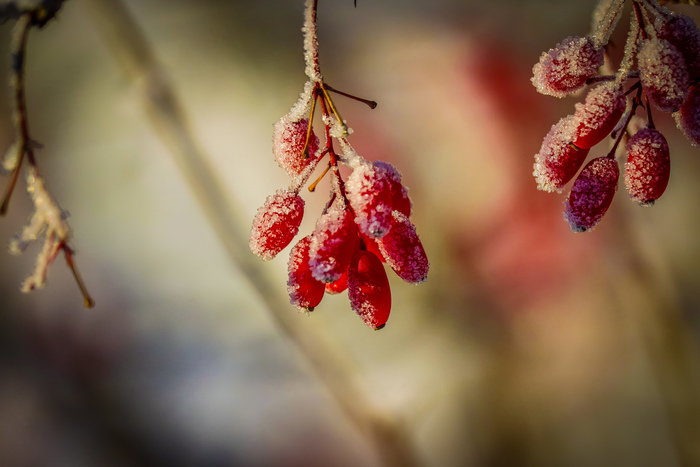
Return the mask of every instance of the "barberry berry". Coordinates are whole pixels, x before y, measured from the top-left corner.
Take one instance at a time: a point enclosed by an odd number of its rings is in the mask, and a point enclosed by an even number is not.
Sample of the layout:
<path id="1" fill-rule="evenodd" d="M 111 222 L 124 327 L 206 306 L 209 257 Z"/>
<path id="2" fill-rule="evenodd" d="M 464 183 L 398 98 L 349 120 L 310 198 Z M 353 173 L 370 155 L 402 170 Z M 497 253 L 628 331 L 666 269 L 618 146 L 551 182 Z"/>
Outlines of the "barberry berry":
<path id="1" fill-rule="evenodd" d="M 658 38 L 667 41 L 677 48 L 683 57 L 691 80 L 700 77 L 700 33 L 693 19 L 681 13 L 674 13 L 657 18 L 655 25 Z"/>
<path id="2" fill-rule="evenodd" d="M 389 316 L 391 308 L 391 294 L 388 279 L 381 261 L 372 253 L 366 250 L 357 250 L 350 264 L 348 271 L 348 294 L 352 309 L 362 318 L 366 325 L 376 330 L 383 328 Z"/>
<path id="3" fill-rule="evenodd" d="M 312 235 L 303 238 L 291 249 L 288 267 L 288 277 L 287 288 L 291 304 L 299 309 L 311 311 L 321 302 L 325 291 L 325 284 L 315 279 L 312 274 L 309 264 L 309 252 L 312 241 Z"/>
<path id="4" fill-rule="evenodd" d="M 580 148 L 591 148 L 600 142 L 612 131 L 626 109 L 626 98 L 624 90 L 619 83 L 612 82 L 601 85 L 590 90 L 583 104 L 577 103 L 575 115 L 578 121 L 578 127 L 572 143 Z"/>
<path id="5" fill-rule="evenodd" d="M 358 248 L 358 242 L 357 229 L 354 223 L 352 214 L 347 207 L 336 207 L 330 209 L 317 220 L 316 227 L 313 233 L 310 254 L 310 265 L 313 276 L 318 280 L 325 283 L 331 283 L 339 279 L 347 269 L 353 254 Z"/>
<path id="6" fill-rule="evenodd" d="M 611 157 L 600 157 L 590 161 L 583 169 L 574 182 L 570 193 L 565 202 L 564 217 L 568 222 L 573 232 L 581 232 L 593 229 L 602 218 L 609 207 L 616 191 L 619 177 L 619 168 L 617 162 Z"/>
<path id="7" fill-rule="evenodd" d="M 676 47 L 666 40 L 651 38 L 643 41 L 637 56 L 640 73 L 640 81 L 649 100 L 659 109 L 666 112 L 674 112 L 679 110 L 686 98 L 690 84 L 690 80 L 683 56 Z"/>
<path id="8" fill-rule="evenodd" d="M 599 67 L 603 65 L 604 59 L 604 48 L 591 37 L 570 37 L 565 39 L 547 52 L 542 54 L 538 63 L 534 66 L 533 71 L 532 83 L 540 93 L 557 97 L 563 97 L 583 87 L 588 79 L 596 75 Z"/>
<path id="9" fill-rule="evenodd" d="M 304 201 L 298 194 L 287 190 L 278 190 L 275 194 L 268 196 L 263 206 L 259 208 L 254 219 L 250 235 L 249 246 L 252 252 L 266 260 L 274 258 L 279 252 L 287 246 L 298 232 L 304 213 Z"/>
<path id="10" fill-rule="evenodd" d="M 533 174 L 538 184 L 538 189 L 549 192 L 560 191 L 574 176 L 582 165 L 589 151 L 589 148 L 580 148 L 572 143 L 579 125 L 579 119 L 574 116 L 569 116 L 562 119 L 552 127 L 544 139 L 538 155 L 536 154 Z"/>
<path id="11" fill-rule="evenodd" d="M 643 206 L 651 206 L 664 192 L 668 184 L 670 173 L 670 167 L 669 148 L 666 140 L 660 132 L 653 128 L 646 127 L 642 129 L 631 137 L 627 145 L 627 159 L 624 176 L 625 186 L 632 199 Z"/>
<path id="12" fill-rule="evenodd" d="M 693 145 L 700 146 L 700 83 L 695 83 L 691 88 L 685 102 L 678 112 L 674 113 L 674 117 L 678 127 L 686 137 L 690 140 Z"/>
<path id="13" fill-rule="evenodd" d="M 297 121 L 292 120 L 289 114 L 285 115 L 275 124 L 273 134 L 273 153 L 276 160 L 280 166 L 291 176 L 301 174 L 305 168 L 313 162 L 318 156 L 319 140 L 311 128 L 307 142 L 307 134 L 309 131 L 309 120 L 305 118 Z"/>
<path id="14" fill-rule="evenodd" d="M 365 163 L 354 169 L 348 178 L 345 185 L 348 200 L 355 214 L 355 220 L 361 233 L 373 238 L 380 238 L 388 232 L 391 223 L 392 201 L 392 185 L 390 181 L 390 170 L 383 164 L 377 162 L 373 164 Z"/>
<path id="15" fill-rule="evenodd" d="M 387 263 L 401 279 L 409 283 L 418 284 L 426 281 L 429 268 L 429 262 L 421 242 L 414 226 L 407 217 L 398 211 L 393 211 L 392 222 L 389 232 L 377 241 L 380 250 Z"/>
<path id="16" fill-rule="evenodd" d="M 347 271 L 342 274 L 340 278 L 333 282 L 325 284 L 325 292 L 331 294 L 336 294 L 341 293 L 347 289 Z"/>

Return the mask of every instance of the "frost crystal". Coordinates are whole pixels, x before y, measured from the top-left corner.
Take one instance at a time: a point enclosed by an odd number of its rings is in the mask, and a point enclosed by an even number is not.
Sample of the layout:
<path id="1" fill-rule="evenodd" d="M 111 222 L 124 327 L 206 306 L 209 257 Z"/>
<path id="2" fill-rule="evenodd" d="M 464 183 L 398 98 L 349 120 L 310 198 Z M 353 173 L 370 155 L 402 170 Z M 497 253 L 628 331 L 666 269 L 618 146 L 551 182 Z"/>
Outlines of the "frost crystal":
<path id="1" fill-rule="evenodd" d="M 325 283 L 331 283 L 339 279 L 347 269 L 353 254 L 357 248 L 358 238 L 350 210 L 343 207 L 339 208 L 335 206 L 317 220 L 316 227 L 312 237 L 310 253 L 310 267 L 314 278 Z"/>
<path id="2" fill-rule="evenodd" d="M 288 114 L 284 116 L 275 124 L 273 134 L 273 153 L 278 164 L 292 176 L 301 174 L 306 167 L 313 163 L 318 156 L 319 139 L 312 130 L 309 136 L 309 141 L 306 155 L 304 155 L 304 151 L 307 138 L 307 131 L 309 127 L 309 121 L 305 117 L 300 120 L 292 120 Z"/>
<path id="3" fill-rule="evenodd" d="M 389 170 L 378 162 L 374 164 L 365 164 L 354 170 L 347 180 L 346 187 L 348 200 L 355 213 L 355 220 L 361 232 L 373 238 L 380 238 L 387 233 L 391 225 L 392 197 Z"/>

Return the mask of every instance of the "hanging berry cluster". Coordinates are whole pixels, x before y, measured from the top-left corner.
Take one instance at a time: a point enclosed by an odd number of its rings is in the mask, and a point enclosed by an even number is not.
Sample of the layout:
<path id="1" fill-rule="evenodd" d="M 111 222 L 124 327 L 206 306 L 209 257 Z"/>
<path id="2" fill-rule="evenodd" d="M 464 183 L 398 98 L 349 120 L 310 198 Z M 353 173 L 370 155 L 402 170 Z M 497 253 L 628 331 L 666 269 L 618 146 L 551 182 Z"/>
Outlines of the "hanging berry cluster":
<path id="1" fill-rule="evenodd" d="M 627 158 L 624 168 L 624 184 L 632 200 L 643 206 L 651 206 L 664 192 L 668 184 L 670 172 L 669 148 L 665 138 L 654 126 L 652 107 L 661 111 L 673 113 L 678 127 L 693 145 L 700 145 L 700 32 L 691 18 L 663 7 L 655 0 L 632 0 L 631 25 L 623 57 L 617 72 L 608 72 L 605 48 L 623 10 L 625 0 L 601 0 L 593 13 L 593 32 L 587 37 L 568 37 L 543 55 L 533 69 L 532 83 L 540 93 L 557 97 L 570 95 L 587 85 L 592 86 L 582 103 L 577 103 L 573 114 L 563 118 L 545 136 L 539 153 L 535 155 L 534 174 L 539 190 L 560 192 L 567 183 L 576 176 L 565 206 L 564 216 L 573 231 L 580 232 L 593 229 L 608 210 L 617 189 L 620 172 L 615 156 L 619 145 L 625 138 Z M 604 140 L 611 135 L 611 148 L 608 154 L 590 161 L 579 171 L 592 147 Z M 639 107 L 645 110 L 646 118 L 634 117 Z"/>
<path id="2" fill-rule="evenodd" d="M 369 327 L 376 329 L 383 328 L 390 314 L 391 298 L 388 279 L 382 262 L 387 264 L 406 282 L 417 284 L 426 281 L 429 265 L 423 246 L 410 219 L 412 207 L 407 188 L 402 185 L 400 173 L 389 163 L 377 161 L 371 164 L 356 153 L 347 138 L 351 131 L 339 115 L 330 93 L 339 94 L 362 102 L 374 108 L 376 103 L 338 91 L 325 83 L 320 72 L 316 27 L 317 0 L 307 0 L 305 9 L 304 42 L 307 82 L 298 102 L 275 125 L 273 135 L 273 153 L 276 160 L 291 178 L 291 185 L 269 196 L 254 218 L 250 238 L 250 250 L 264 259 L 272 259 L 290 243 L 297 234 L 304 214 L 304 201 L 299 193 L 321 160 L 328 156 L 327 166 L 320 178 L 308 186 L 312 192 L 321 178 L 331 172 L 330 197 L 312 233 L 298 241 L 291 250 L 288 266 L 288 291 L 291 303 L 299 309 L 311 311 L 319 305 L 325 293 L 335 294 L 347 290 L 351 306 Z M 314 113 L 319 106 L 326 137 L 323 149 L 313 127 Z M 340 163 L 353 170 L 344 181 L 339 170 Z M 340 146 L 343 152 L 335 152 L 334 139 Z"/>

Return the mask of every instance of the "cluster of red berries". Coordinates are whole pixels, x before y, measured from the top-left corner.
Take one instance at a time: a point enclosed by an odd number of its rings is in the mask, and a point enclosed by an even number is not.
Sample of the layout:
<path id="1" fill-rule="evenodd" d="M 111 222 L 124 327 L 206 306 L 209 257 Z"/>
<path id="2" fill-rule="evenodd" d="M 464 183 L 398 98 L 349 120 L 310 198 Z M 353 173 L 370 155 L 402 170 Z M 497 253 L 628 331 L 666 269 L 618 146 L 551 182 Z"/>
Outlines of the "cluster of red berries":
<path id="1" fill-rule="evenodd" d="M 390 314 L 391 297 L 388 279 L 382 263 L 386 263 L 405 281 L 416 284 L 426 281 L 429 265 L 425 252 L 414 226 L 409 219 L 412 207 L 407 188 L 402 185 L 400 173 L 388 162 L 370 163 L 357 155 L 347 140 L 348 129 L 340 118 L 328 92 L 334 90 L 322 82 L 311 80 L 298 103 L 275 126 L 273 136 L 273 153 L 278 163 L 291 177 L 292 185 L 268 197 L 254 219 L 250 237 L 250 250 L 264 259 L 272 259 L 290 243 L 297 234 L 303 217 L 305 203 L 299 193 L 321 159 L 328 155 L 328 165 L 321 178 L 330 170 L 332 177 L 330 199 L 318 220 L 313 233 L 299 240 L 291 250 L 288 266 L 288 291 L 291 303 L 300 309 L 310 311 L 319 305 L 325 293 L 336 294 L 347 290 L 352 307 L 370 328 L 377 329 L 383 328 Z M 319 139 L 313 130 L 313 112 L 317 102 L 321 105 L 326 136 L 325 149 L 319 149 Z M 340 162 L 353 169 L 345 182 L 338 169 Z M 337 153 L 332 146 L 334 137 L 342 145 L 343 153 Z M 308 189 L 314 191 L 315 182 Z"/>
<path id="2" fill-rule="evenodd" d="M 598 70 L 607 68 L 605 48 L 623 10 L 625 0 L 602 0 L 594 13 L 594 31 L 587 37 L 568 37 L 543 55 L 533 69 L 532 83 L 540 93 L 560 97 L 568 96 L 588 85 L 592 86 L 583 103 L 576 103 L 574 114 L 563 118 L 550 129 L 535 157 L 534 174 L 539 190 L 560 192 L 569 181 L 576 177 L 565 203 L 564 216 L 572 230 L 578 232 L 590 230 L 601 220 L 611 203 L 618 186 L 620 171 L 615 156 L 621 141 L 626 138 L 627 161 L 624 166 L 624 184 L 631 198 L 642 206 L 650 206 L 665 192 L 670 176 L 669 147 L 663 135 L 655 128 L 650 107 L 673 114 L 679 128 L 694 145 L 700 145 L 700 31 L 691 18 L 661 6 L 654 0 L 632 0 L 631 24 L 624 55 L 617 72 L 610 74 L 600 74 Z M 610 134 L 612 146 L 608 154 L 590 161 L 579 171 L 592 147 L 606 139 Z M 646 119 L 642 123 L 632 120 L 638 108 L 646 109 Z M 628 106 L 628 95 L 633 97 Z"/>

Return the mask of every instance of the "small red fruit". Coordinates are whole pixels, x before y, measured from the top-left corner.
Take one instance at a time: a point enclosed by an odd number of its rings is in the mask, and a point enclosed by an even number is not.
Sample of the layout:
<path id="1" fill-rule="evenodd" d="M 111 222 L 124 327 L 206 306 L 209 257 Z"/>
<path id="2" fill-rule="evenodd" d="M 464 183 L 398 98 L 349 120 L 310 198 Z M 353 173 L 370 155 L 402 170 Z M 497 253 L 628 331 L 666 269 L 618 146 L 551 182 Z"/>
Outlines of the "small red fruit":
<path id="1" fill-rule="evenodd" d="M 315 231 L 312 235 L 312 240 L 310 254 L 310 266 L 314 277 L 318 280 L 325 283 L 332 283 L 339 279 L 347 269 L 354 252 L 358 249 L 358 243 L 357 228 L 354 223 L 352 214 L 347 207 L 336 207 L 331 209 L 317 220 Z"/>
<path id="2" fill-rule="evenodd" d="M 304 211 L 304 201 L 298 194 L 284 190 L 279 190 L 273 195 L 268 196 L 263 206 L 258 211 L 253 221 L 249 242 L 249 246 L 252 252 L 266 260 L 274 258 L 279 252 L 287 246 L 298 232 Z"/>
<path id="3" fill-rule="evenodd" d="M 643 128 L 631 137 L 627 145 L 628 158 L 625 167 L 624 179 L 626 188 L 632 199 L 643 206 L 651 206 L 664 192 L 668 184 L 670 173 L 670 165 L 669 148 L 666 140 L 660 132 L 652 128 Z"/>
<path id="4" fill-rule="evenodd" d="M 593 229 L 602 218 L 609 207 L 616 191 L 619 178 L 619 168 L 617 162 L 609 157 L 600 157 L 590 161 L 581 172 L 573 184 L 571 191 L 565 202 L 564 217 L 568 222 L 573 232 L 583 232 Z"/>
<path id="5" fill-rule="evenodd" d="M 391 229 L 386 235 L 377 241 L 380 250 L 389 265 L 400 278 L 409 283 L 418 284 L 424 282 L 427 278 L 430 265 L 427 256 L 414 226 L 407 217 L 394 210 Z"/>
<path id="6" fill-rule="evenodd" d="M 311 311 L 320 303 L 323 297 L 325 289 L 325 285 L 314 278 L 309 267 L 309 251 L 311 244 L 311 235 L 303 238 L 292 248 L 288 265 L 288 277 L 287 288 L 291 304 L 299 309 Z"/>
<path id="7" fill-rule="evenodd" d="M 574 116 L 569 116 L 562 119 L 550 129 L 549 133 L 545 136 L 538 154 L 536 154 L 533 174 L 538 185 L 538 189 L 549 192 L 560 191 L 575 175 L 587 157 L 589 149 L 585 148 L 579 148 L 571 143 L 575 136 L 578 126 L 578 119 Z"/>
<path id="8" fill-rule="evenodd" d="M 319 140 L 312 129 L 309 136 L 309 140 L 306 157 L 303 153 L 306 141 L 309 122 L 308 119 L 304 118 L 298 121 L 293 121 L 289 115 L 285 115 L 275 124 L 273 134 L 273 153 L 276 160 L 281 167 L 286 170 L 290 176 L 298 175 L 318 156 Z"/>
<path id="9" fill-rule="evenodd" d="M 348 270 L 348 293 L 352 309 L 362 318 L 366 325 L 376 330 L 383 328 L 389 316 L 391 307 L 391 294 L 388 279 L 381 261 L 372 253 L 366 250 L 357 250 Z"/>

